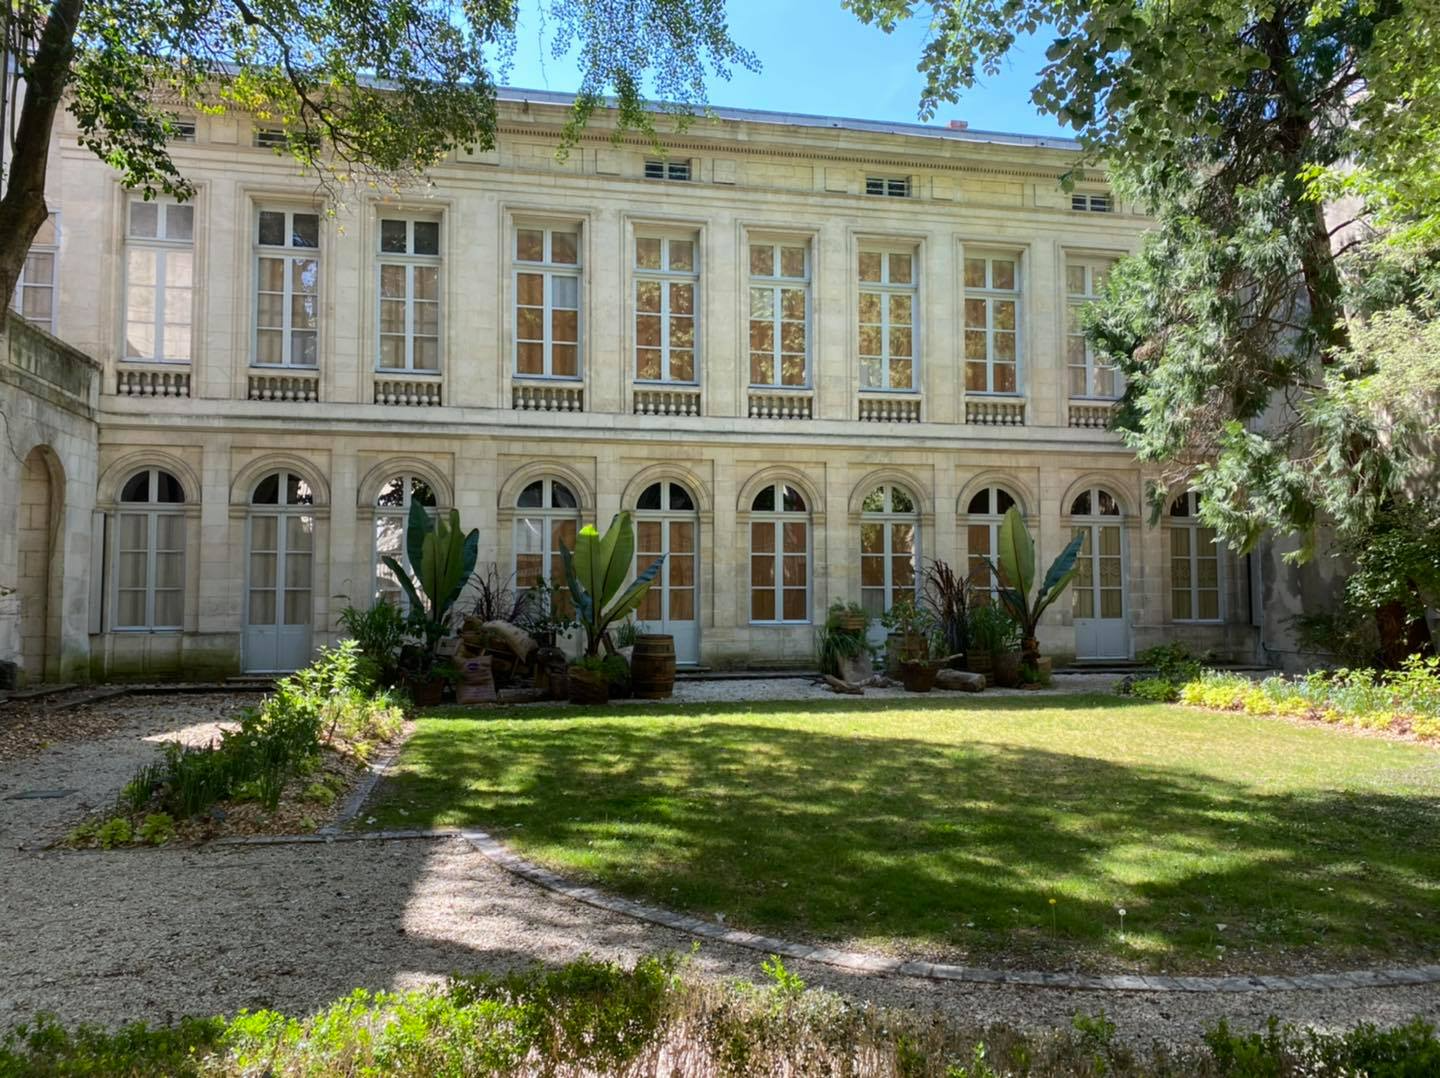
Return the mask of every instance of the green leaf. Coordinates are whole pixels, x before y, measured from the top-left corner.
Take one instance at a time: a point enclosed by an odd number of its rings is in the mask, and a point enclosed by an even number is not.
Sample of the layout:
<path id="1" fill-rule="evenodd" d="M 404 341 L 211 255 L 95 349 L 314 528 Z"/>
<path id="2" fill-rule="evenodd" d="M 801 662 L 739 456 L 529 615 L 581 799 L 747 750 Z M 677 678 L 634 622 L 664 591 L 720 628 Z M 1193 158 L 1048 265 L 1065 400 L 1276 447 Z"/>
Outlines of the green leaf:
<path id="1" fill-rule="evenodd" d="M 654 582 L 663 564 L 665 555 L 661 555 L 641 573 L 624 593 L 606 613 L 604 617 L 605 627 L 616 620 L 621 620 L 636 609 Z"/>
<path id="2" fill-rule="evenodd" d="M 1035 552 L 1034 543 L 1017 508 L 1013 506 L 1006 512 L 998 531 L 998 551 L 1000 563 L 1004 570 L 1002 578 L 1006 580 L 1023 595 L 1028 596 L 1034 583 L 1035 569 Z"/>

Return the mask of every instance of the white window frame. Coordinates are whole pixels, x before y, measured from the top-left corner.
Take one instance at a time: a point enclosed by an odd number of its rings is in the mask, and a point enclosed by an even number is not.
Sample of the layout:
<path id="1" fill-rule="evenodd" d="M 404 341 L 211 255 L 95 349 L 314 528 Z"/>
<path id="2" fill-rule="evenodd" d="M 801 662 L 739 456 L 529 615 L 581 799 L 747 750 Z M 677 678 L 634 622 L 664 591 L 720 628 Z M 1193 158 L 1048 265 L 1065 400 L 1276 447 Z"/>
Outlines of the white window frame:
<path id="1" fill-rule="evenodd" d="M 985 583 L 977 582 L 974 578 L 979 569 L 971 564 L 977 553 L 969 548 L 969 526 L 986 526 L 988 538 L 988 550 L 985 555 L 993 561 L 998 557 L 998 534 L 1005 515 L 995 511 L 998 501 L 998 493 L 1003 493 L 1010 498 L 1013 505 L 1023 515 L 1025 510 L 1020 499 L 1011 488 L 1001 483 L 992 482 L 971 492 L 966 504 L 966 511 L 963 518 L 966 530 L 966 561 L 965 584 L 968 593 L 984 592 L 993 600 L 998 598 L 1000 585 L 995 573 L 987 567 L 983 570 Z M 990 511 L 986 513 L 970 513 L 969 506 L 982 491 L 988 494 Z"/>
<path id="2" fill-rule="evenodd" d="M 964 250 L 962 260 L 962 305 L 960 313 L 962 380 L 967 395 L 1014 398 L 1024 394 L 1024 264 L 1022 253 L 988 250 Z M 995 389 L 997 365 L 1010 364 L 1012 360 L 997 358 L 995 347 L 995 309 L 997 302 L 1013 301 L 1015 305 L 1015 354 L 1013 360 L 1015 379 L 1014 389 L 1000 390 Z M 969 363 L 981 361 L 969 358 L 965 335 L 979 328 L 969 326 L 965 306 L 971 299 L 984 302 L 986 317 L 984 330 L 986 343 L 986 389 L 970 389 L 968 385 Z M 994 288 L 994 264 L 998 261 L 1009 261 L 1014 265 L 1014 289 Z M 980 259 L 985 265 L 985 282 L 983 286 L 972 286 L 966 283 L 967 262 Z"/>
<path id="3" fill-rule="evenodd" d="M 125 487 L 142 472 L 148 472 L 149 499 L 145 502 L 116 501 L 116 518 L 112 555 L 113 571 L 112 575 L 110 629 L 115 632 L 132 633 L 177 632 L 183 630 L 185 599 L 186 549 L 185 502 L 161 502 L 157 500 L 160 472 L 166 472 L 179 485 L 183 499 L 186 495 L 184 484 L 174 475 L 161 468 L 152 467 L 130 473 L 121 484 L 120 490 L 122 495 Z M 122 547 L 124 532 L 123 520 L 127 515 L 145 519 L 145 608 L 144 625 L 120 625 L 121 592 L 142 590 L 134 587 L 122 587 L 122 554 L 127 553 Z M 160 553 L 179 554 L 181 585 L 171 588 L 158 588 L 156 581 L 157 560 Z M 177 592 L 179 596 L 180 622 L 173 624 L 157 624 L 155 619 L 156 595 L 159 591 Z M 181 546 L 176 550 L 159 550 L 159 517 L 178 518 L 181 522 Z"/>
<path id="4" fill-rule="evenodd" d="M 322 343 L 321 330 L 323 310 L 324 263 L 322 258 L 323 240 L 323 216 L 319 210 L 261 204 L 255 206 L 252 216 L 252 293 L 250 366 L 268 369 L 289 369 L 314 372 L 319 370 Z M 259 324 L 260 268 L 262 259 L 279 259 L 285 266 L 282 297 L 282 358 L 280 363 L 264 363 L 259 360 Z M 315 343 L 315 364 L 295 363 L 292 347 L 295 328 L 292 321 L 294 296 L 311 294 L 294 292 L 292 267 L 295 262 L 313 260 L 316 268 L 315 302 L 316 306 Z M 259 243 L 259 222 L 262 213 L 280 213 L 284 215 L 284 245 L 269 245 Z M 294 244 L 294 218 L 297 214 L 316 217 L 317 238 L 315 247 Z"/>
<path id="5" fill-rule="evenodd" d="M 910 176 L 899 176 L 867 175 L 865 179 L 865 194 L 872 196 L 906 198 L 911 197 L 913 188 Z"/>
<path id="6" fill-rule="evenodd" d="M 171 364 L 182 366 L 190 364 L 193 359 L 197 284 L 194 239 L 195 220 L 194 203 L 182 203 L 172 197 L 162 196 L 147 200 L 131 194 L 125 201 L 126 230 L 124 271 L 125 283 L 121 327 L 121 361 L 130 363 Z M 159 354 L 148 356 L 130 354 L 130 255 L 132 249 L 151 252 L 156 260 L 154 318 L 152 326 Z M 182 357 L 163 356 L 164 348 L 168 291 L 170 287 L 170 257 L 176 254 L 189 254 L 191 270 L 190 299 L 186 355 Z M 152 237 L 140 236 L 133 233 L 133 214 L 136 203 L 156 206 L 157 216 L 156 235 Z M 185 206 L 191 209 L 191 233 L 189 237 L 172 238 L 169 234 L 169 208 L 173 206 Z"/>
<path id="7" fill-rule="evenodd" d="M 405 373 L 439 377 L 444 367 L 444 247 L 443 222 L 436 216 L 381 212 L 376 219 L 375 315 L 375 371 L 386 374 Z M 434 268 L 436 272 L 436 364 L 434 368 L 419 368 L 415 367 L 416 307 L 415 272 L 417 268 Z M 404 328 L 401 334 L 385 334 L 382 329 L 382 309 L 383 303 L 382 280 L 385 266 L 399 266 L 405 271 Z M 382 249 L 384 221 L 402 221 L 406 227 L 406 253 L 388 252 Z M 416 223 L 435 224 L 437 232 L 437 255 L 415 254 L 415 227 Z M 404 342 L 404 365 L 390 368 L 384 364 L 383 339 L 388 336 L 401 336 Z"/>
<path id="8" fill-rule="evenodd" d="M 632 378 L 638 384 L 695 386 L 700 382 L 700 316 L 701 276 L 699 235 L 693 232 L 637 230 L 633 239 L 631 327 L 635 335 L 632 359 Z M 689 379 L 671 378 L 671 291 L 669 286 L 673 283 L 689 284 L 692 288 L 692 341 L 691 348 L 693 376 Z M 661 296 L 660 323 L 661 378 L 645 379 L 639 376 L 640 351 L 638 319 L 642 314 L 653 315 L 657 312 L 642 312 L 639 307 L 639 290 L 642 283 L 659 283 Z M 661 244 L 661 267 L 657 269 L 639 267 L 638 243 L 642 240 L 655 240 Z M 692 247 L 691 270 L 675 270 L 671 268 L 671 242 L 688 242 Z"/>
<path id="9" fill-rule="evenodd" d="M 814 344 L 813 306 L 813 251 L 811 238 L 793 239 L 747 236 L 744 254 L 748 277 L 746 297 L 747 315 L 745 322 L 745 365 L 747 381 L 751 388 L 802 390 L 812 388 Z M 784 355 L 794 355 L 783 351 L 782 340 L 783 312 L 781 291 L 799 289 L 803 292 L 805 309 L 804 318 L 805 335 L 804 376 L 800 383 L 784 383 Z M 758 354 L 750 338 L 750 325 L 762 320 L 754 318 L 750 305 L 751 293 L 758 290 L 769 291 L 771 298 L 772 344 L 770 354 L 776 380 L 768 382 L 753 381 L 753 355 Z M 805 268 L 803 277 L 787 277 L 780 274 L 782 249 L 798 247 L 804 250 Z M 769 275 L 757 275 L 752 271 L 751 250 L 757 247 L 770 247 L 773 273 Z"/>
<path id="10" fill-rule="evenodd" d="M 1125 386 L 1123 374 L 1118 368 L 1097 364 L 1093 347 L 1080 329 L 1079 311 L 1101 297 L 1096 285 L 1097 276 L 1107 276 L 1117 259 L 1100 256 L 1067 256 L 1065 262 L 1065 277 L 1066 319 L 1065 346 L 1067 393 L 1070 400 L 1087 400 L 1110 401 L 1117 400 L 1123 395 Z M 1115 393 L 1107 395 L 1095 391 L 1100 369 L 1109 370 L 1112 374 Z M 1084 289 L 1080 293 L 1072 292 L 1069 279 L 1071 268 L 1079 268 L 1084 273 Z M 1084 392 L 1076 394 L 1070 381 L 1076 370 L 1084 371 Z M 1078 342 L 1083 349 L 1083 364 L 1076 364 L 1071 358 L 1071 342 Z"/>
<path id="11" fill-rule="evenodd" d="M 881 592 L 882 606 L 877 617 L 891 609 L 898 597 L 893 577 L 894 541 L 894 529 L 896 525 L 907 524 L 913 528 L 913 549 L 910 553 L 913 580 L 907 596 L 918 603 L 921 595 L 922 526 L 919 501 L 908 486 L 887 482 L 875 489 L 883 490 L 883 508 L 879 510 L 867 510 L 862 507 L 860 522 L 861 530 L 858 557 L 862 570 L 860 583 L 861 603 L 865 604 L 865 592 Z M 863 570 L 864 558 L 878 556 L 883 558 L 883 583 L 878 587 L 864 584 Z M 879 554 L 864 552 L 863 530 L 866 525 L 879 525 L 882 530 L 882 549 Z M 898 489 L 909 499 L 912 509 L 908 511 L 894 509 L 894 493 Z"/>
<path id="12" fill-rule="evenodd" d="M 11 300 L 11 308 L 23 317 L 23 295 L 26 290 L 45 291 L 49 294 L 48 317 L 44 322 L 29 322 L 54 335 L 58 318 L 58 286 L 60 274 L 59 258 L 61 235 L 60 213 L 51 210 L 47 217 L 53 233 L 53 242 L 32 242 L 21 268 Z M 34 280 L 31 259 L 37 253 L 51 255 L 51 276 L 49 282 L 38 282 Z"/>
<path id="13" fill-rule="evenodd" d="M 385 598 L 381 586 L 381 552 L 379 548 L 379 528 L 382 520 L 398 520 L 400 539 L 398 551 L 392 554 L 407 572 L 414 572 L 408 556 L 408 521 L 416 482 L 422 483 L 429 490 L 433 504 L 425 507 L 434 522 L 441 511 L 438 491 L 427 477 L 413 472 L 394 473 L 381 484 L 374 503 L 374 516 L 371 529 L 372 537 L 371 550 L 372 576 L 371 605 Z M 402 506 L 380 506 L 379 499 L 396 479 L 402 482 Z M 396 605 L 403 612 L 409 612 L 409 597 L 397 581 L 395 592 L 398 597 Z"/>
<path id="14" fill-rule="evenodd" d="M 646 179 L 679 182 L 692 181 L 694 172 L 693 163 L 688 159 L 674 159 L 646 158 L 644 164 L 644 175 Z"/>
<path id="15" fill-rule="evenodd" d="M 856 317 L 860 391 L 868 393 L 888 393 L 917 394 L 921 387 L 919 311 L 919 251 L 913 246 L 898 245 L 864 244 L 858 249 L 856 261 L 857 301 Z M 911 302 L 911 318 L 908 326 L 911 336 L 911 354 L 907 358 L 911 364 L 911 384 L 907 387 L 890 386 L 892 360 L 898 358 L 891 355 L 891 295 L 908 295 Z M 881 295 L 881 351 L 879 357 L 863 355 L 860 351 L 858 329 L 875 323 L 861 322 L 859 310 L 860 297 L 869 291 Z M 877 282 L 864 281 L 859 278 L 859 260 L 865 256 L 874 254 L 881 257 L 881 280 Z M 910 283 L 895 283 L 891 281 L 891 258 L 895 255 L 903 255 L 911 259 Z M 879 358 L 882 386 L 865 386 L 865 360 Z"/>
<path id="16" fill-rule="evenodd" d="M 1225 621 L 1225 591 L 1224 558 L 1217 538 L 1211 541 L 1214 551 L 1215 568 L 1216 616 L 1212 618 L 1198 617 L 1200 592 L 1212 589 L 1200 587 L 1199 579 L 1200 543 L 1199 531 L 1206 527 L 1198 516 L 1199 496 L 1197 492 L 1187 491 L 1171 500 L 1171 510 L 1166 516 L 1171 542 L 1167 564 L 1167 588 L 1173 622 L 1184 624 L 1219 624 Z M 1172 536 L 1179 531 L 1187 531 L 1189 548 L 1187 558 L 1190 576 L 1188 589 L 1192 616 L 1182 618 L 1174 614 L 1174 593 L 1177 589 L 1173 579 L 1173 568 L 1176 558 Z M 1184 500 L 1184 514 L 1179 516 L 1173 513 L 1174 503 Z"/>
<path id="17" fill-rule="evenodd" d="M 513 509 L 514 517 L 512 526 L 511 575 L 517 592 L 530 591 L 530 586 L 522 583 L 519 575 L 518 560 L 521 553 L 534 553 L 521 550 L 521 529 L 527 520 L 540 521 L 542 579 L 547 581 L 553 588 L 569 592 L 565 579 L 554 580 L 553 565 L 560 552 L 554 545 L 554 522 L 559 521 L 574 521 L 577 533 L 582 525 L 582 512 L 580 494 L 568 480 L 548 475 L 526 483 L 517 495 Z M 542 483 L 541 506 L 522 506 L 518 503 L 525 491 L 537 481 Z M 552 507 L 553 489 L 557 483 L 569 492 L 575 503 L 574 507 Z"/>
<path id="18" fill-rule="evenodd" d="M 584 349 L 585 336 L 584 269 L 583 233 L 580 223 L 535 222 L 522 220 L 514 223 L 511 240 L 511 324 L 514 353 L 512 360 L 512 378 L 569 382 L 582 382 L 585 374 Z M 519 276 L 523 273 L 540 275 L 543 281 L 542 343 L 543 360 L 541 373 L 521 372 L 519 368 L 520 337 L 519 330 Z M 553 360 L 554 343 L 552 322 L 554 281 L 560 277 L 575 280 L 576 302 L 576 369 L 574 374 L 555 374 Z M 519 257 L 519 234 L 523 231 L 539 231 L 543 235 L 542 262 L 523 260 Z M 554 262 L 552 258 L 553 236 L 557 233 L 575 236 L 576 260 L 574 264 Z M 522 343 L 538 343 L 528 338 Z"/>
<path id="19" fill-rule="evenodd" d="M 792 486 L 807 506 L 803 512 L 782 510 L 764 511 L 750 510 L 746 523 L 747 534 L 746 595 L 749 624 L 759 626 L 803 625 L 812 623 L 811 611 L 813 602 L 814 538 L 813 511 L 809 497 L 798 485 L 781 480 L 767 484 L 774 490 L 775 506 L 783 506 L 783 491 L 786 486 Z M 805 527 L 805 616 L 800 619 L 787 619 L 784 615 L 784 559 L 787 555 L 784 549 L 784 524 L 803 522 Z M 767 552 L 755 552 L 753 527 L 755 523 L 768 524 L 773 529 L 774 549 L 770 554 L 774 563 L 774 579 L 768 589 L 774 593 L 776 618 L 758 619 L 754 617 L 754 594 L 756 587 L 751 578 L 751 567 L 756 556 L 766 556 Z M 751 499 L 751 506 L 765 488 L 761 487 Z M 792 552 L 789 556 L 799 556 Z"/>

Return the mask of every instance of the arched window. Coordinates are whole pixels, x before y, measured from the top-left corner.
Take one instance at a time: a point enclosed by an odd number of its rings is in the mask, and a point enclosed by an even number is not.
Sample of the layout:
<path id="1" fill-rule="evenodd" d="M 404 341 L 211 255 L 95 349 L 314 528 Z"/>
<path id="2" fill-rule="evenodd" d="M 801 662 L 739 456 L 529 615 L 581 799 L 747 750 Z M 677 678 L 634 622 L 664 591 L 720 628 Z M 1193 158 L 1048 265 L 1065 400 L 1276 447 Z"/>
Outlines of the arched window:
<path id="1" fill-rule="evenodd" d="M 407 525 L 411 505 L 418 503 L 434 513 L 437 503 L 434 491 L 424 478 L 413 474 L 397 474 L 383 485 L 376 499 L 374 529 L 375 601 L 391 601 L 406 610 L 408 599 L 394 574 L 382 559 L 387 555 L 394 557 L 407 570 L 411 569 L 406 541 Z"/>
<path id="2" fill-rule="evenodd" d="M 1124 618 L 1122 533 L 1120 526 L 1121 511 L 1118 501 L 1109 491 L 1099 487 L 1082 490 L 1071 502 L 1070 515 L 1075 518 L 1076 532 L 1086 535 L 1077 562 L 1079 572 L 1074 582 L 1073 610 L 1075 619 L 1119 619 Z"/>
<path id="3" fill-rule="evenodd" d="M 751 621 L 757 623 L 804 623 L 809 621 L 810 551 L 809 510 L 803 494 L 794 486 L 782 482 L 768 485 L 754 497 L 751 508 Z"/>
<path id="4" fill-rule="evenodd" d="M 916 597 L 917 565 L 920 552 L 919 515 L 914 498 L 904 486 L 886 483 L 877 487 L 866 496 L 862 504 L 860 559 L 862 604 L 873 617 L 883 615 L 901 596 Z"/>
<path id="5" fill-rule="evenodd" d="M 1220 553 L 1215 530 L 1199 520 L 1200 496 L 1197 492 L 1185 492 L 1175 498 L 1170 507 L 1170 580 L 1173 621 L 1217 621 L 1221 619 Z"/>
<path id="6" fill-rule="evenodd" d="M 313 565 L 315 541 L 314 495 L 309 483 L 296 473 L 280 470 L 264 475 L 253 488 L 248 523 L 246 630 L 243 647 L 246 671 L 294 671 L 309 660 L 313 625 Z"/>
<path id="7" fill-rule="evenodd" d="M 698 663 L 697 571 L 699 556 L 698 541 L 699 521 L 695 500 L 685 486 L 672 480 L 649 484 L 636 501 L 636 544 L 635 567 L 637 572 L 648 566 L 657 558 L 664 555 L 660 573 L 636 612 L 636 618 L 647 632 L 672 635 L 678 663 Z"/>
<path id="8" fill-rule="evenodd" d="M 1000 582 L 991 571 L 985 559 L 994 559 L 998 553 L 1000 525 L 1009 509 L 1019 505 L 1018 500 L 1005 488 L 997 485 L 984 487 L 971 496 L 966 508 L 967 560 L 967 582 L 972 593 L 972 601 L 981 604 L 988 603 L 998 590 Z"/>
<path id="9" fill-rule="evenodd" d="M 116 583 L 114 628 L 122 630 L 173 630 L 182 628 L 184 611 L 185 496 L 182 484 L 169 472 L 151 467 L 134 474 L 123 484 L 119 498 L 118 531 L 115 545 Z"/>
<path id="10" fill-rule="evenodd" d="M 547 580 L 558 589 L 565 590 L 565 573 L 560 548 L 561 542 L 573 552 L 579 527 L 579 501 L 568 485 L 557 479 L 545 478 L 533 481 L 522 490 L 516 501 L 518 512 L 514 526 L 514 570 L 517 589 L 527 589 Z"/>

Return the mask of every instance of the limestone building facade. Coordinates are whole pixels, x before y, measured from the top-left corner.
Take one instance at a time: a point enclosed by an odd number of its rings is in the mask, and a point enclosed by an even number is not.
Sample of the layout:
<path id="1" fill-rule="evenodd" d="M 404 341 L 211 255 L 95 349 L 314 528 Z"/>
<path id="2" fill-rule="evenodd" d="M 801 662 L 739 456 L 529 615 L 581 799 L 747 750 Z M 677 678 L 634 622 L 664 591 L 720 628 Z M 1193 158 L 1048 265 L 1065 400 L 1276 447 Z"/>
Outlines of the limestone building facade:
<path id="1" fill-rule="evenodd" d="M 674 634 L 682 661 L 718 667 L 812 662 L 815 629 L 831 601 L 861 601 L 876 611 L 913 589 L 918 566 L 937 558 L 969 571 L 993 546 L 1000 513 L 1018 504 L 1049 563 L 1078 528 L 1088 535 L 1081 580 L 1048 617 L 1041 642 L 1052 655 L 1119 659 L 1168 639 L 1248 660 L 1256 648 L 1250 565 L 1212 544 L 1183 491 L 1158 525 L 1145 518 L 1142 469 L 1105 423 L 1120 385 L 1074 334 L 1074 314 L 1147 227 L 1090 172 L 1061 188 L 1077 154 L 1069 142 L 961 129 L 720 110 L 665 138 L 663 153 L 641 136 L 614 138 L 603 117 L 566 156 L 555 154 L 567 97 L 506 91 L 495 150 L 458 153 L 419 185 L 396 191 L 326 192 L 269 148 L 273 133 L 241 117 L 199 117 L 173 156 L 198 190 L 192 202 L 144 201 L 61 129 L 52 173 L 53 247 L 27 276 L 28 315 L 98 362 L 97 451 L 86 514 L 88 593 L 76 599 L 95 676 L 211 675 L 291 669 L 335 634 L 338 609 L 394 591 L 376 555 L 397 548 L 409 501 L 456 508 L 502 576 L 544 573 L 579 526 L 634 509 L 642 555 L 668 553 L 666 575 L 644 610 L 646 626 Z M 7 476 L 2 501 L 22 498 Z"/>

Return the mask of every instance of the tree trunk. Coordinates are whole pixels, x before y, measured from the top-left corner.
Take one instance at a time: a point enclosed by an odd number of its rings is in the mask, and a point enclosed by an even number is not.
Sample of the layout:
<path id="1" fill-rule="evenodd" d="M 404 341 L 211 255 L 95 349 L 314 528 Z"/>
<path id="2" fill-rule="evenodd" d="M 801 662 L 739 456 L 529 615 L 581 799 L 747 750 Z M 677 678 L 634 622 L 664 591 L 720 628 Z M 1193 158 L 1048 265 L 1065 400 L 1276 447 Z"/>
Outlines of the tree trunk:
<path id="1" fill-rule="evenodd" d="M 53 0 L 28 70 L 4 197 L 0 201 L 0 299 L 8 306 L 33 239 L 48 216 L 45 191 L 52 128 L 69 79 L 75 49 L 74 42 L 84 0 Z"/>

